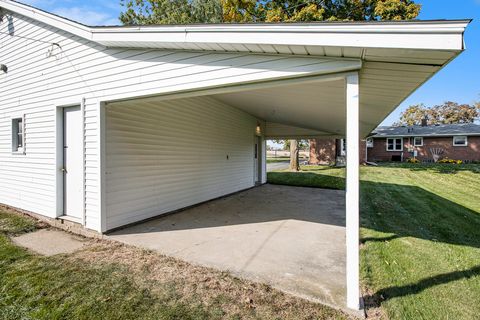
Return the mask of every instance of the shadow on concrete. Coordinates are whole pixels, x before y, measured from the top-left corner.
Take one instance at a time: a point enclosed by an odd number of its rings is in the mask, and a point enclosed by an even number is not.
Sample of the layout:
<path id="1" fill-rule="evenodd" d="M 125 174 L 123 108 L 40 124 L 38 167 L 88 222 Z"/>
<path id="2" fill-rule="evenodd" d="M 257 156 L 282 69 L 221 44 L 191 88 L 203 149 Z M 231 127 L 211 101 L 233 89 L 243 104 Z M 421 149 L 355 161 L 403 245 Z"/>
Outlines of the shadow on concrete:
<path id="1" fill-rule="evenodd" d="M 170 214 L 163 215 L 129 227 L 113 231 L 112 234 L 123 235 L 134 233 L 142 233 L 221 227 L 244 224 L 250 224 L 286 220 L 296 220 L 345 227 L 345 207 L 344 192 L 340 190 L 324 190 L 316 188 L 296 188 L 289 186 L 272 185 L 267 184 L 259 187 L 236 193 L 228 196 L 213 200 Z"/>
<path id="2" fill-rule="evenodd" d="M 480 248 L 480 214 L 475 211 L 416 186 L 374 182 L 361 180 L 361 226 L 390 235 L 377 238 L 371 237 L 360 239 L 364 243 L 371 241 L 387 241 L 403 237 L 412 237 L 434 241 Z M 270 183 L 283 183 L 295 186 L 303 184 L 309 187 L 343 189 L 345 185 L 345 178 L 306 172 L 293 173 L 289 172 L 273 172 L 268 175 Z"/>
<path id="3" fill-rule="evenodd" d="M 150 222 L 114 232 L 118 235 L 218 227 L 253 224 L 264 222 L 287 220 L 299 220 L 313 223 L 345 227 L 344 191 L 338 190 L 318 189 L 323 188 L 343 189 L 345 182 L 344 178 L 322 175 L 320 168 L 316 173 L 308 172 L 293 173 L 289 172 L 269 172 L 269 181 L 297 186 L 301 185 L 310 187 L 296 187 L 277 185 L 266 185 L 202 204 L 171 215 L 158 218 Z M 412 237 L 437 242 L 480 248 L 480 216 L 477 212 L 416 186 L 403 185 L 365 181 L 361 181 L 361 226 L 381 233 L 378 237 L 372 236 L 362 238 L 361 243 L 389 241 L 404 237 Z M 466 270 L 437 275 L 406 286 L 383 288 L 366 298 L 368 308 L 377 306 L 387 299 L 415 294 L 430 287 L 478 275 L 480 271 L 480 266 Z M 339 238 L 335 241 L 344 241 Z"/>

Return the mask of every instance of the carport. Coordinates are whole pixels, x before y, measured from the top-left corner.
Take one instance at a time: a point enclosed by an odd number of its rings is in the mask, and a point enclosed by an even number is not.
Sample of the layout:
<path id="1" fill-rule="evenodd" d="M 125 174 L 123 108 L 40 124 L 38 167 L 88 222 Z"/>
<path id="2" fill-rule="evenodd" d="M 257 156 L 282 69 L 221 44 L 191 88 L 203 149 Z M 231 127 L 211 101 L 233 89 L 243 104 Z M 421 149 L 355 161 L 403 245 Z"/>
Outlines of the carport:
<path id="1" fill-rule="evenodd" d="M 347 138 L 346 197 L 336 197 L 336 208 L 345 208 L 345 239 L 336 237 L 330 248 L 344 247 L 345 269 L 346 305 L 356 310 L 360 307 L 359 270 L 359 142 L 408 96 L 464 50 L 463 33 L 469 21 L 350 22 L 163 26 L 117 26 L 91 27 L 9 0 L 0 0 L 0 6 L 4 15 L 1 62 L 8 65 L 8 72 L 1 72 L 4 113 L 0 124 L 2 132 L 2 175 L 0 199 L 2 203 L 56 219 L 67 220 L 83 227 L 103 233 L 242 191 L 270 199 L 268 186 L 253 188 L 266 182 L 265 157 L 265 140 L 277 138 Z M 310 191 L 304 190 L 295 197 L 281 197 L 285 208 L 293 208 L 285 215 L 268 217 L 264 220 L 285 221 L 292 226 L 298 221 L 307 222 L 299 230 L 295 245 L 308 251 L 309 246 L 301 239 L 316 236 L 310 226 L 342 227 L 324 221 L 332 212 L 322 190 L 306 198 Z M 240 225 L 247 235 L 256 224 L 242 221 L 229 226 L 225 219 L 210 218 L 216 230 L 225 230 Z M 299 198 L 318 210 L 293 219 Z M 195 223 L 183 224 L 186 233 L 211 229 L 199 216 Z M 322 262 L 312 268 L 316 280 L 322 273 Z M 255 218 L 249 210 L 245 213 L 249 220 L 261 219 L 266 210 Z M 9 134 L 23 139 L 20 144 L 10 139 Z M 287 264 L 289 257 L 277 261 L 278 265 Z M 186 213 L 180 214 L 165 219 L 179 219 Z M 239 258 L 247 266 L 248 257 Z M 226 226 L 216 226 L 224 220 Z M 320 221 L 308 221 L 312 217 Z"/>
<path id="2" fill-rule="evenodd" d="M 462 51 L 465 21 L 406 22 L 299 25 L 283 25 L 279 27 L 256 26 L 188 27 L 181 39 L 175 40 L 175 46 L 215 48 L 222 52 L 231 50 L 244 53 L 233 57 L 220 52 L 216 61 L 195 61 L 191 71 L 202 70 L 186 87 L 173 92 L 167 86 L 142 92 L 146 95 L 133 97 L 120 94 L 102 101 L 101 122 L 105 124 L 101 141 L 104 170 L 102 220 L 102 231 L 111 230 L 253 187 L 266 182 L 265 139 L 347 138 L 346 195 L 337 198 L 338 207 L 345 208 L 345 227 L 334 236 L 327 252 L 346 255 L 335 260 L 340 268 L 345 267 L 345 280 L 329 285 L 326 278 L 323 283 L 319 278 L 325 271 L 320 263 L 312 265 L 319 272 L 309 278 L 311 283 L 317 280 L 316 289 L 309 291 L 309 284 L 279 285 L 289 271 L 271 281 L 274 285 L 334 304 L 354 309 L 360 309 L 359 272 L 359 140 L 364 137 L 410 94 Z M 254 252 L 222 262 L 213 252 L 197 251 L 166 245 L 179 234 L 188 242 L 190 237 L 202 243 L 216 242 L 208 237 L 211 227 L 221 233 L 233 227 L 228 223 L 208 227 L 211 217 L 206 216 L 204 222 L 198 214 L 204 208 L 226 200 L 215 200 L 196 209 L 120 231 L 114 236 L 124 241 L 162 250 L 189 260 L 241 272 Z M 316 190 L 317 195 L 326 204 L 317 203 L 318 211 L 315 220 L 331 214 L 321 190 Z M 248 232 L 255 224 L 241 222 L 233 223 L 246 237 L 244 244 L 248 246 Z M 235 212 L 225 209 L 220 212 L 219 223 L 235 218 Z M 298 248 L 304 245 L 302 237 L 312 231 L 303 224 L 298 231 Z M 128 46 L 154 45 L 142 42 L 141 37 L 129 37 Z M 240 255 L 244 252 L 234 244 L 219 251 Z M 106 44 L 124 41 L 108 30 L 100 29 L 99 34 L 105 33 L 112 37 Z M 286 209 L 297 200 L 288 197 L 282 200 Z M 186 223 L 181 219 L 188 215 L 197 216 L 197 220 Z M 331 223 L 316 223 L 319 232 Z M 301 268 L 309 263 L 292 262 L 292 266 Z M 277 265 L 288 264 L 287 258 L 276 260 Z M 247 191 L 260 194 L 269 187 Z M 170 45 L 159 40 L 154 44 L 161 47 Z M 148 32 L 148 27 L 132 33 Z M 233 38 L 242 45 L 232 45 Z M 340 302 L 345 292 L 346 304 Z M 263 246 L 257 242 L 251 248 Z M 159 32 L 169 34 L 168 28 Z M 184 227 L 174 230 L 178 223 Z M 246 204 L 245 208 L 257 209 Z M 313 252 L 322 248 L 313 247 Z"/>
<path id="3" fill-rule="evenodd" d="M 290 79 L 278 79 L 256 84 L 247 84 L 198 92 L 109 102 L 105 104 L 106 213 L 107 229 L 111 230 L 126 225 L 246 189 L 266 182 L 265 140 L 272 138 L 344 137 L 355 142 L 368 133 L 375 119 L 360 118 L 359 80 L 362 61 L 354 59 L 323 59 L 297 58 L 303 66 L 316 74 Z M 264 196 L 272 211 L 282 207 L 291 209 L 283 214 L 298 215 L 298 219 L 276 218 L 269 222 L 269 211 L 257 210 L 258 200 L 245 201 L 241 215 L 249 215 L 258 212 L 256 219 L 262 219 L 276 228 L 287 230 L 284 237 L 262 243 L 256 242 L 274 232 L 259 227 L 260 239 L 249 239 L 247 235 L 255 229 L 256 223 L 234 223 L 239 229 L 232 231 L 227 221 L 236 217 L 230 208 L 217 212 L 220 224 L 210 233 L 211 228 L 201 228 L 202 224 L 212 220 L 198 215 L 207 204 L 168 217 L 166 221 L 178 226 L 183 217 L 196 217 L 183 227 L 182 233 L 162 228 L 163 219 L 118 231 L 113 238 L 181 257 L 187 260 L 229 270 L 331 305 L 345 307 L 345 295 L 351 300 L 347 307 L 355 309 L 360 308 L 359 277 L 359 143 L 349 143 L 347 149 L 347 188 L 346 195 L 324 190 L 303 190 L 305 197 L 297 190 L 291 190 L 292 197 L 287 197 L 280 192 Z M 263 245 L 273 245 L 267 256 L 281 248 L 276 246 L 285 238 L 295 242 L 284 256 L 278 255 L 273 264 L 289 266 L 286 270 L 261 270 L 265 265 L 263 261 L 249 271 L 249 260 L 256 262 L 253 256 L 260 254 Z M 193 239 L 210 245 L 221 238 L 216 232 L 236 235 L 239 243 L 219 242 L 223 247 L 217 254 L 192 242 L 190 250 L 178 246 Z M 207 152 L 191 143 L 189 139 L 195 139 L 191 129 L 198 130 L 196 138 L 209 144 Z M 269 187 L 247 190 L 247 195 L 269 193 Z M 309 203 L 308 210 L 296 211 L 294 204 L 301 202 Z M 249 252 L 236 247 L 240 243 L 251 249 L 256 247 L 260 252 Z M 287 226 L 309 218 L 315 221 L 287 228 Z M 300 258 L 290 256 L 306 250 L 308 254 Z M 296 279 L 293 275 L 296 268 L 304 269 Z M 217 259 L 225 252 L 231 252 L 234 256 L 223 255 L 226 260 Z M 297 238 L 288 233 L 292 228 L 297 230 Z M 241 125 L 245 116 L 245 128 L 235 128 Z M 217 131 L 221 134 L 218 138 L 210 133 Z M 276 197 L 283 198 L 274 205 Z M 318 250 L 317 259 L 311 259 Z M 309 247 L 308 240 L 316 244 Z M 323 219 L 324 224 L 314 220 Z M 213 205 L 223 200 L 214 200 Z M 179 234 L 181 238 L 173 241 Z"/>

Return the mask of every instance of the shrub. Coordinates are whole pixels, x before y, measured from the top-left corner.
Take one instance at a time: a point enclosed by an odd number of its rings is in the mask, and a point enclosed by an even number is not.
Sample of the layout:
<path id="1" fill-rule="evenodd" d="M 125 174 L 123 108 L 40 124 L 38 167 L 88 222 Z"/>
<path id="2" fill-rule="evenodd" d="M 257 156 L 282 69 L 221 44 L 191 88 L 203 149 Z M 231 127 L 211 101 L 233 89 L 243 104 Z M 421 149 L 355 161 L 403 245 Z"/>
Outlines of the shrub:
<path id="1" fill-rule="evenodd" d="M 411 163 L 420 163 L 420 160 L 419 160 L 415 158 L 408 158 L 406 161 L 406 162 Z"/>
<path id="2" fill-rule="evenodd" d="M 463 162 L 462 160 L 458 160 L 450 159 L 447 157 L 444 158 L 438 161 L 438 163 L 447 164 L 462 164 Z"/>

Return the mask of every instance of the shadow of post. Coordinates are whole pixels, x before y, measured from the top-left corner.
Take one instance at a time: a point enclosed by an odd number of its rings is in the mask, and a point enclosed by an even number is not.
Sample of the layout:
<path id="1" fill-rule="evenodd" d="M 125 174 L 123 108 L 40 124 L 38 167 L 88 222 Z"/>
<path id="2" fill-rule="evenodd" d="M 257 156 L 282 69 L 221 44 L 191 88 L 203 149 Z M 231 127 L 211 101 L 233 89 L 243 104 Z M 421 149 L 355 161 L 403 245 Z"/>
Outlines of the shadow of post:
<path id="1" fill-rule="evenodd" d="M 480 248 L 480 214 L 457 203 L 451 201 L 417 186 L 376 182 L 361 180 L 360 187 L 360 198 L 361 227 L 389 234 L 380 238 L 372 237 L 361 238 L 362 243 L 373 241 L 387 241 L 403 237 L 413 237 L 433 241 Z M 315 173 L 311 172 L 272 172 L 268 174 L 268 183 L 296 186 L 303 186 L 330 189 L 345 189 L 345 178 L 321 174 L 321 170 Z"/>
<path id="2" fill-rule="evenodd" d="M 366 308 L 370 308 L 379 307 L 384 301 L 398 297 L 401 297 L 419 293 L 426 289 L 436 286 L 459 280 L 472 278 L 480 275 L 480 265 L 469 269 L 445 273 L 423 279 L 415 283 L 403 286 L 393 286 L 379 290 L 372 295 L 364 297 L 366 304 Z"/>
<path id="3" fill-rule="evenodd" d="M 458 203 L 451 201 L 417 186 L 375 182 L 362 180 L 360 185 L 361 191 L 360 209 L 361 215 L 361 227 L 375 232 L 362 232 L 369 235 L 361 238 L 361 243 L 376 242 L 387 242 L 405 237 L 411 237 L 435 242 L 439 242 L 476 248 L 480 248 L 480 214 Z M 426 289 L 443 284 L 480 275 L 480 265 L 466 270 L 454 271 L 429 277 L 408 285 L 387 287 L 379 290 L 370 296 L 365 296 L 366 308 L 378 307 L 382 302 L 393 298 L 406 296 L 418 293 Z M 324 175 L 319 171 L 315 173 L 307 172 L 293 173 L 275 173 L 272 177 L 273 182 L 279 181 L 297 186 L 304 185 L 300 182 L 304 181 L 308 187 L 333 188 L 343 188 L 345 184 L 344 178 Z M 462 168 L 458 167 L 454 170 L 477 170 L 473 167 Z M 418 168 L 418 170 L 432 170 L 427 168 Z M 379 233 L 378 237 L 370 236 Z M 288 174 L 282 178 L 282 174 Z"/>

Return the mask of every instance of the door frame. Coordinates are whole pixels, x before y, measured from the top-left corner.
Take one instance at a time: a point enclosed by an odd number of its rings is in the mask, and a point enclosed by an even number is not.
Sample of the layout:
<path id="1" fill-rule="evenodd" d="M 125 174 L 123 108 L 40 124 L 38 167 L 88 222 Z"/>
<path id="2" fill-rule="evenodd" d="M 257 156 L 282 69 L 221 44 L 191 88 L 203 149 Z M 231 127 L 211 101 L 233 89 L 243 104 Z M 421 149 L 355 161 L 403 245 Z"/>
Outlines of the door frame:
<path id="1" fill-rule="evenodd" d="M 254 159 L 253 157 L 254 163 L 254 185 L 261 185 L 263 180 L 263 169 L 262 171 L 263 163 L 263 152 L 262 139 L 261 135 L 255 135 L 254 138 Z M 255 152 L 256 154 L 256 159 L 255 156 Z"/>
<path id="2" fill-rule="evenodd" d="M 64 198 L 65 194 L 63 169 L 64 165 L 64 108 L 75 107 L 80 106 L 81 118 L 81 125 L 83 129 L 82 138 L 82 160 L 83 165 L 82 170 L 83 181 L 82 186 L 82 192 L 83 196 L 82 203 L 82 216 L 81 223 L 84 227 L 86 225 L 85 190 L 85 118 L 84 114 L 85 108 L 85 99 L 82 98 L 65 101 L 56 102 L 54 108 L 55 114 L 55 157 L 56 161 L 55 170 L 55 187 L 56 191 L 55 212 L 55 218 L 64 217 Z"/>

